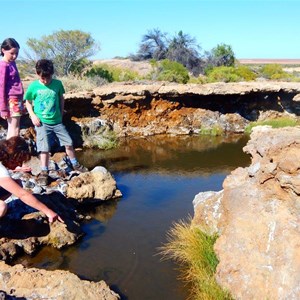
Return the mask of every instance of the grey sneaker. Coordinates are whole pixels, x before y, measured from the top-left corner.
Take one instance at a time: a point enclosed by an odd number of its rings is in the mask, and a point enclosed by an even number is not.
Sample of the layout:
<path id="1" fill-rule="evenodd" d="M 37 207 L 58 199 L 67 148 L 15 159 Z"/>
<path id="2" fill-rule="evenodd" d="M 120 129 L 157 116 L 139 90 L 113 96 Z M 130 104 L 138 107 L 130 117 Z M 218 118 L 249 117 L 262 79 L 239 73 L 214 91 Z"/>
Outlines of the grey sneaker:
<path id="1" fill-rule="evenodd" d="M 88 172 L 89 170 L 85 167 L 78 163 L 75 165 L 73 165 L 73 170 L 76 171 L 84 173 L 84 172 Z"/>
<path id="2" fill-rule="evenodd" d="M 41 171 L 37 177 L 37 183 L 42 186 L 45 186 L 49 184 L 49 178 L 48 171 L 43 171 L 45 170 Z"/>

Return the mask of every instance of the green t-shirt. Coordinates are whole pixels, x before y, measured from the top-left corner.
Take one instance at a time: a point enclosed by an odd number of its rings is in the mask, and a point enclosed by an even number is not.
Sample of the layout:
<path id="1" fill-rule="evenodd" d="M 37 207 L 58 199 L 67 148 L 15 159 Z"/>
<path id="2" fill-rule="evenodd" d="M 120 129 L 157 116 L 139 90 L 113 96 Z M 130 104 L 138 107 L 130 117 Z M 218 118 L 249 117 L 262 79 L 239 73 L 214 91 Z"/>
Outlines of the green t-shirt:
<path id="1" fill-rule="evenodd" d="M 42 84 L 38 79 L 30 84 L 25 94 L 24 98 L 33 104 L 33 108 L 34 112 L 41 121 L 43 123 L 52 125 L 62 123 L 62 114 L 60 104 L 60 98 L 65 92 L 63 85 L 61 81 L 56 79 L 52 79 L 51 84 L 47 85 Z"/>

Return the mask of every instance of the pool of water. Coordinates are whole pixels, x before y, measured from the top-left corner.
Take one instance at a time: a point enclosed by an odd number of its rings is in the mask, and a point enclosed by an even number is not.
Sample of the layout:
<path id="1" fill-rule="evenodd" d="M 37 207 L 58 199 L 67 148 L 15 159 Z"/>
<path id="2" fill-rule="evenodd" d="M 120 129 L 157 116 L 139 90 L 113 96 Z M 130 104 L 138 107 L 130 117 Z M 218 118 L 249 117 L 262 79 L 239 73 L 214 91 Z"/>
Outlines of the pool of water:
<path id="1" fill-rule="evenodd" d="M 117 149 L 106 151 L 86 150 L 80 153 L 78 157 L 81 163 L 91 168 L 97 165 L 105 166 L 114 176 L 123 197 L 115 201 L 110 201 L 88 210 L 93 219 L 83 224 L 83 229 L 86 234 L 77 244 L 62 250 L 57 250 L 46 247 L 33 257 L 23 257 L 18 261 L 29 267 L 45 268 L 49 270 L 60 269 L 68 270 L 85 279 L 98 281 L 102 279 L 106 281 L 112 289 L 119 293 L 123 299 L 136 300 L 146 299 L 183 300 L 188 298 L 189 288 L 177 278 L 181 272 L 173 261 L 163 261 L 158 249 L 166 242 L 166 234 L 174 222 L 188 218 L 193 215 L 192 199 L 200 192 L 211 190 L 216 191 L 221 190 L 224 178 L 235 168 L 249 165 L 251 159 L 241 150 L 247 141 L 247 137 L 207 137 L 191 136 L 175 137 L 158 136 L 138 139 L 124 139 Z"/>

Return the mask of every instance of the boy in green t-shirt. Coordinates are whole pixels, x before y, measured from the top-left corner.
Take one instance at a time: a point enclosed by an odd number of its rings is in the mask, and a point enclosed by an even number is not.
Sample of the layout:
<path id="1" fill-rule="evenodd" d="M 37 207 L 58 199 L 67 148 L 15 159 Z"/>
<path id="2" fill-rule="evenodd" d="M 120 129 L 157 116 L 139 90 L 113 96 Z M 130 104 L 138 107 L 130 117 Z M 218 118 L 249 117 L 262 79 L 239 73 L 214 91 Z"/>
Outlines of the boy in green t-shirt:
<path id="1" fill-rule="evenodd" d="M 26 92 L 24 97 L 26 101 L 26 107 L 36 131 L 37 137 L 36 135 L 37 150 L 40 154 L 41 168 L 41 172 L 38 177 L 41 184 L 46 185 L 48 184 L 48 171 L 50 144 L 49 140 L 52 134 L 55 134 L 61 146 L 65 146 L 66 153 L 70 159 L 74 170 L 87 173 L 88 169 L 79 164 L 76 158 L 72 140 L 70 136 L 62 122 L 62 118 L 64 109 L 64 99 L 63 95 L 65 92 L 62 82 L 60 80 L 54 79 L 52 77 L 54 73 L 54 68 L 52 60 L 42 59 L 36 62 L 36 72 L 39 78 L 39 79 L 30 84 Z"/>

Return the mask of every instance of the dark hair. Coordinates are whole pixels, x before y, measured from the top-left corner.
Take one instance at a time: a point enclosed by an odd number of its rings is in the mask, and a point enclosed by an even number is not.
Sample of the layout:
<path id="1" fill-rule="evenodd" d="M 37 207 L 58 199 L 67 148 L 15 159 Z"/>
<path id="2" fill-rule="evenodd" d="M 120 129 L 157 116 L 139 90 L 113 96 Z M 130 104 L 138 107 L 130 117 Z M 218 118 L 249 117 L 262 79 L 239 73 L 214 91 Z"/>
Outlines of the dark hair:
<path id="1" fill-rule="evenodd" d="M 51 60 L 45 59 L 41 59 L 37 61 L 36 64 L 35 69 L 36 67 L 36 72 L 39 76 L 44 77 L 49 77 L 53 75 L 54 73 L 54 68 L 53 63 Z"/>
<path id="2" fill-rule="evenodd" d="M 16 166 L 21 166 L 23 162 L 30 160 L 31 156 L 29 146 L 23 137 L 15 136 L 13 137 L 12 137 L 7 140 L 1 140 L 0 143 L 0 160 L 4 166 L 10 169 L 15 169 Z"/>
<path id="3" fill-rule="evenodd" d="M 4 52 L 3 54 L 2 49 L 7 50 L 9 50 L 13 48 L 17 48 L 20 49 L 20 47 L 17 41 L 13 38 L 8 38 L 4 40 L 1 45 L 1 56 L 4 56 Z"/>

